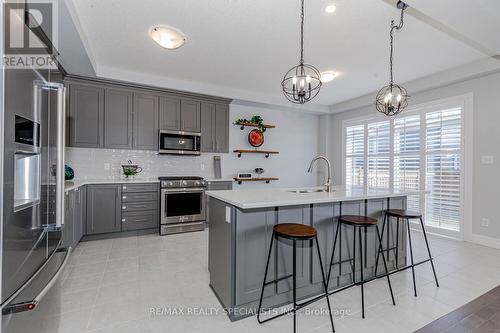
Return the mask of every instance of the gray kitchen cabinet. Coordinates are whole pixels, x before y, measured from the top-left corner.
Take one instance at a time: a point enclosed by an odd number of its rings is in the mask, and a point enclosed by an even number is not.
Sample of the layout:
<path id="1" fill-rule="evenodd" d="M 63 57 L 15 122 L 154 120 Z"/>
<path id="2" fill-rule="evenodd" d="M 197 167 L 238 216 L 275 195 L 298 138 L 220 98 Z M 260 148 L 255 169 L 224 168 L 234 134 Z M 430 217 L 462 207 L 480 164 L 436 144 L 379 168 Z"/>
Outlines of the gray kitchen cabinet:
<path id="1" fill-rule="evenodd" d="M 172 97 L 166 96 L 160 96 L 159 103 L 159 123 L 158 127 L 162 130 L 180 130 L 181 126 L 181 103 L 180 99 Z"/>
<path id="2" fill-rule="evenodd" d="M 206 152 L 227 153 L 229 150 L 229 105 L 211 103 L 201 102 L 201 131 L 202 137 L 201 148 L 202 152 Z"/>
<path id="3" fill-rule="evenodd" d="M 104 90 L 102 87 L 83 84 L 71 83 L 67 85 L 69 90 L 68 128 L 69 146 L 74 147 L 95 148 L 99 148 L 103 146 L 103 128 L 104 106 Z"/>
<path id="4" fill-rule="evenodd" d="M 216 104 L 215 107 L 215 152 L 220 153 L 228 153 L 229 149 L 229 105 L 225 104 Z"/>
<path id="5" fill-rule="evenodd" d="M 121 184 L 100 184 L 98 185 L 87 185 L 87 191 L 86 196 L 87 200 L 86 209 L 86 234 L 90 235 L 95 234 L 121 231 Z"/>
<path id="6" fill-rule="evenodd" d="M 201 152 L 215 152 L 215 104 L 213 103 L 202 102 L 201 105 Z"/>
<path id="7" fill-rule="evenodd" d="M 127 90 L 117 89 L 105 88 L 104 117 L 104 147 L 120 149 L 132 148 L 133 100 L 133 93 Z"/>
<path id="8" fill-rule="evenodd" d="M 201 132 L 201 119 L 200 102 L 195 100 L 182 99 L 180 104 L 181 116 L 181 125 L 180 130 L 188 132 Z"/>
<path id="9" fill-rule="evenodd" d="M 85 227 L 86 205 L 86 189 L 85 185 L 75 189 L 74 207 L 73 214 L 73 226 L 74 224 L 73 233 L 73 246 L 74 248 L 85 234 Z"/>
<path id="10" fill-rule="evenodd" d="M 75 198 L 75 194 L 74 190 L 65 192 L 65 201 L 64 224 L 62 229 L 61 244 L 62 247 L 69 247 L 73 246 L 74 222 L 74 212 Z"/>
<path id="11" fill-rule="evenodd" d="M 133 115 L 133 149 L 150 150 L 157 150 L 158 142 L 158 96 L 149 94 L 138 93 L 134 93 L 133 98 L 134 98 Z"/>

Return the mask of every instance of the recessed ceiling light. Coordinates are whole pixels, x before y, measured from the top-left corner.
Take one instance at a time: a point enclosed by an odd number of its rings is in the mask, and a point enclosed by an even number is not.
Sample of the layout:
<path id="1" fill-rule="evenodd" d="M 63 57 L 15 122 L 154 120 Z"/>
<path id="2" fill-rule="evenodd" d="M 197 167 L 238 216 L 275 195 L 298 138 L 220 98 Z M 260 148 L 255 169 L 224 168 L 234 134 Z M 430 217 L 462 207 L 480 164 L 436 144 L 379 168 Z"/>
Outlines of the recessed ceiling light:
<path id="1" fill-rule="evenodd" d="M 335 79 L 335 78 L 338 74 L 336 72 L 330 71 L 326 71 L 321 73 L 321 82 L 324 83 L 330 82 Z"/>
<path id="2" fill-rule="evenodd" d="M 186 40 L 186 37 L 183 32 L 173 27 L 163 25 L 161 26 L 155 26 L 150 29 L 149 33 L 152 39 L 161 46 L 167 49 L 173 50 L 183 46 Z"/>
<path id="3" fill-rule="evenodd" d="M 325 12 L 329 14 L 334 13 L 336 11 L 337 7 L 333 4 L 328 4 L 325 8 Z"/>

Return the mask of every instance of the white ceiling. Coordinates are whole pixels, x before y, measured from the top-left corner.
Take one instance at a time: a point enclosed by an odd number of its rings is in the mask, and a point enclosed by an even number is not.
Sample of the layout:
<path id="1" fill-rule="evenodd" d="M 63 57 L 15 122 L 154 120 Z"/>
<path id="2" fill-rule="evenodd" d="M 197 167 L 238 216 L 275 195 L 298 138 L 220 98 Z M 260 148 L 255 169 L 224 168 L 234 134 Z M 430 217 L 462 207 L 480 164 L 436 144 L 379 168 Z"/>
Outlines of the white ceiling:
<path id="1" fill-rule="evenodd" d="M 298 62 L 299 50 L 299 0 L 170 0 L 166 1 L 158 0 L 73 0 L 73 6 L 94 59 L 97 75 L 155 85 L 266 103 L 289 105 L 281 93 L 280 84 L 283 74 Z M 305 60 L 322 70 L 334 70 L 339 72 L 338 78 L 324 86 L 315 102 L 321 108 L 375 91 L 388 82 L 388 36 L 390 20 L 399 18 L 399 10 L 382 0 L 330 0 L 337 5 L 337 12 L 329 15 L 324 12 L 325 0 L 307 0 L 306 5 L 305 44 Z M 485 58 L 485 53 L 420 20 L 406 15 L 404 30 L 395 36 L 395 80 L 405 82 Z M 500 0 L 469 1 L 461 0 L 409 0 L 415 9 L 491 50 L 500 53 L 500 41 L 496 32 L 500 31 Z M 148 29 L 154 24 L 167 24 L 178 28 L 186 34 L 188 39 L 186 45 L 175 51 L 163 50 L 148 37 Z"/>

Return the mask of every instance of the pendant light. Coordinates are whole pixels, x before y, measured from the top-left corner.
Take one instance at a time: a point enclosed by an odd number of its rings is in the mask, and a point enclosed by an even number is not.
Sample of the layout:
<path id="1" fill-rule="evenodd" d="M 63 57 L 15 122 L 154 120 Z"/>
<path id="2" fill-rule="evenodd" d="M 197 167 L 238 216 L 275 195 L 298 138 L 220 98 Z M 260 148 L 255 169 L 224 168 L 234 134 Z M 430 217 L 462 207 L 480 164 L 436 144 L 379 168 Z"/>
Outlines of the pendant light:
<path id="1" fill-rule="evenodd" d="M 404 22 L 403 20 L 404 12 L 408 5 L 401 1 L 398 1 L 397 6 L 401 11 L 400 23 L 396 26 L 393 19 L 391 22 L 390 37 L 390 57 L 389 61 L 390 67 L 390 83 L 378 91 L 376 98 L 376 110 L 388 116 L 393 116 L 398 114 L 404 110 L 408 105 L 408 100 L 409 96 L 405 88 L 394 83 L 393 74 L 393 56 L 394 30 L 398 31 L 402 29 Z"/>
<path id="2" fill-rule="evenodd" d="M 298 104 L 303 104 L 314 98 L 319 92 L 322 84 L 321 79 L 321 75 L 318 69 L 311 65 L 304 63 L 304 0 L 301 0 L 301 15 L 300 38 L 300 61 L 298 65 L 290 69 L 285 75 L 281 83 L 284 95 L 290 102 Z"/>

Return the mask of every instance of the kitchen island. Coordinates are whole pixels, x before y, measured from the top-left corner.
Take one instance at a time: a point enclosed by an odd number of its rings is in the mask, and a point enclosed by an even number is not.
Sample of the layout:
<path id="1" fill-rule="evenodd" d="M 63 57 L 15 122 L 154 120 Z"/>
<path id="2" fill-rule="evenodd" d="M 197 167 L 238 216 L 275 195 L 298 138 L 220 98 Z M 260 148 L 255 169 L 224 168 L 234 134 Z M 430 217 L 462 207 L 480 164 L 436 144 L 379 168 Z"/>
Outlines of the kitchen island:
<path id="1" fill-rule="evenodd" d="M 383 216 L 383 210 L 389 208 L 406 209 L 408 195 L 417 193 L 397 193 L 387 190 L 380 190 L 367 192 L 354 187 L 335 187 L 333 193 L 324 192 L 321 188 L 220 191 L 206 192 L 210 197 L 209 256 L 210 286 L 232 321 L 255 314 L 257 307 L 263 280 L 267 255 L 274 225 L 280 223 L 300 223 L 310 225 L 317 229 L 320 248 L 325 268 L 330 261 L 338 215 L 367 215 L 378 219 L 381 227 Z M 318 260 L 309 241 L 304 241 L 297 249 L 297 294 L 299 299 L 304 299 L 322 293 L 321 275 Z M 352 230 L 350 226 L 342 226 L 329 284 L 331 291 L 352 282 Z M 275 244 L 268 271 L 268 280 L 292 274 L 292 249 L 291 242 L 281 240 Z M 288 278 L 268 286 L 264 295 L 263 307 L 282 305 L 292 301 L 292 279 Z M 377 252 L 376 232 L 374 228 L 367 228 L 363 237 L 366 259 L 364 271 L 365 279 L 373 276 Z M 406 235 L 400 227 L 399 244 L 399 265 L 404 265 L 406 258 Z M 392 247 L 396 228 L 390 228 L 382 242 L 384 249 Z M 390 251 L 388 262 L 389 270 L 395 265 L 394 251 Z M 384 271 L 381 260 L 377 271 Z M 356 279 L 359 279 L 359 271 L 356 271 Z M 360 267 L 357 261 L 356 268 Z"/>

